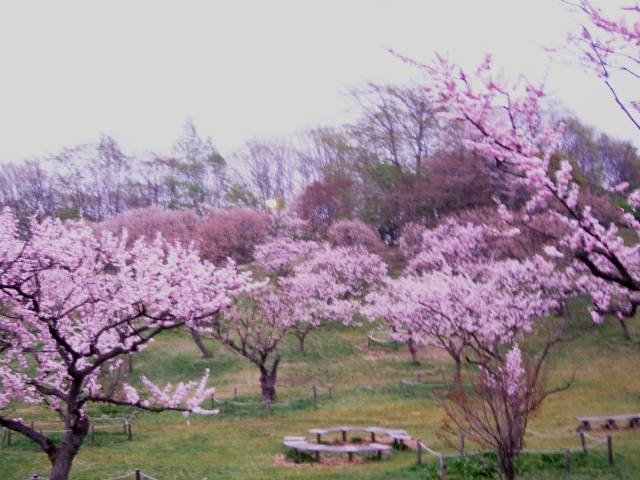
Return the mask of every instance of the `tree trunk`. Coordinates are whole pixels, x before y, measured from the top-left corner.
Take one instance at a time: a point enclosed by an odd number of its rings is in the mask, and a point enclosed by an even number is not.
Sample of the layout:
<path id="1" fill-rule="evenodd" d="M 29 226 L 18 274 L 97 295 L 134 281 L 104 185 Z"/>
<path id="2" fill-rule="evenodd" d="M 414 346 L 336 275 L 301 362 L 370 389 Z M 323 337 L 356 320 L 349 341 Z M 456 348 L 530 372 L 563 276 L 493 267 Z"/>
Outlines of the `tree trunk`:
<path id="1" fill-rule="evenodd" d="M 417 359 L 417 350 L 416 345 L 412 338 L 408 338 L 410 339 L 406 342 L 407 346 L 412 358 L 412 364 L 415 365 L 419 365 L 419 361 Z"/>
<path id="2" fill-rule="evenodd" d="M 297 336 L 297 337 L 299 341 L 299 352 L 303 357 L 305 354 L 305 349 L 304 344 L 305 336 Z"/>
<path id="3" fill-rule="evenodd" d="M 454 383 L 458 385 L 462 386 L 462 362 L 459 356 L 455 356 L 457 357 L 454 357 L 455 364 L 454 377 Z"/>
<path id="4" fill-rule="evenodd" d="M 623 338 L 626 340 L 630 341 L 631 339 L 626 322 L 626 320 L 622 318 L 619 318 L 619 322 L 623 332 Z"/>
<path id="5" fill-rule="evenodd" d="M 503 475 L 506 480 L 515 480 L 516 476 L 515 468 L 514 459 L 510 457 L 508 453 L 500 450 L 498 452 L 499 460 L 499 466 L 501 471 Z"/>
<path id="6" fill-rule="evenodd" d="M 87 417 L 83 417 L 69 430 L 66 431 L 61 445 L 48 453 L 52 468 L 50 475 L 49 480 L 68 480 L 73 461 L 79 450 L 81 445 L 89 430 L 89 421 Z"/>
<path id="7" fill-rule="evenodd" d="M 212 358 L 212 354 L 210 350 L 205 346 L 200 335 L 198 331 L 192 328 L 191 327 L 190 332 L 192 337 L 195 343 L 198 347 L 202 353 L 204 359 L 208 359 Z"/>
<path id="8" fill-rule="evenodd" d="M 260 365 L 261 377 L 260 375 L 261 393 L 261 403 L 274 402 L 276 398 L 276 389 L 275 389 L 277 377 L 277 370 L 281 356 L 277 353 L 271 370 L 268 370 L 264 364 Z"/>

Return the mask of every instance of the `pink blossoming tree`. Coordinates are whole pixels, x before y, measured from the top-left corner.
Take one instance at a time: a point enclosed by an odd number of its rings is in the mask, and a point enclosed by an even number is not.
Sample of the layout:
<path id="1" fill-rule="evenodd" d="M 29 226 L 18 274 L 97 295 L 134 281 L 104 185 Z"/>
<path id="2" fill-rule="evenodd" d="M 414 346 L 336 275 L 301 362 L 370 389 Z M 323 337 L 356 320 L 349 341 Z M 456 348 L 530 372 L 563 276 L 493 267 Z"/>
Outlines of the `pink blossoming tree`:
<path id="1" fill-rule="evenodd" d="M 249 289 L 251 284 L 247 275 L 237 273 L 232 265 L 221 270 L 200 259 L 196 251 L 177 244 L 167 245 L 159 235 L 153 242 L 136 241 L 128 248 L 126 235 L 116 236 L 108 232 L 98 237 L 83 223 L 62 224 L 58 221 L 30 222 L 25 239 L 19 230 L 17 220 L 8 210 L 0 214 L 0 343 L 0 426 L 19 432 L 38 444 L 48 456 L 52 466 L 50 480 L 67 480 L 74 459 L 91 426 L 85 407 L 92 402 L 104 402 L 116 405 L 130 405 L 148 411 L 175 410 L 205 414 L 216 413 L 202 409 L 199 404 L 214 391 L 206 386 L 207 374 L 199 381 L 159 387 L 143 377 L 143 391 L 125 383 L 123 396 L 112 394 L 101 386 L 101 374 L 119 368 L 123 357 L 148 345 L 160 332 L 185 326 L 202 330 L 213 316 L 230 304 L 232 296 Z M 60 444 L 10 414 L 16 401 L 44 405 L 61 416 L 65 431 Z"/>
<path id="2" fill-rule="evenodd" d="M 304 341 L 309 334 L 319 328 L 324 322 L 341 321 L 345 325 L 351 324 L 353 315 L 368 289 L 386 277 L 386 266 L 376 254 L 370 254 L 363 246 L 350 246 L 332 247 L 307 241 L 279 238 L 256 248 L 256 261 L 268 273 L 277 275 L 276 282 L 282 301 L 288 305 L 286 315 L 289 319 L 289 332 L 298 339 L 300 354 L 305 355 Z"/>
<path id="3" fill-rule="evenodd" d="M 615 223 L 600 217 L 591 202 L 593 197 L 582 193 L 568 161 L 561 160 L 559 166 L 554 166 L 551 161 L 561 139 L 563 127 L 548 122 L 542 107 L 546 95 L 544 85 L 535 84 L 522 77 L 512 82 L 495 69 L 490 55 L 474 72 L 465 71 L 444 57 L 438 56 L 432 64 L 424 65 L 409 60 L 424 71 L 429 79 L 425 89 L 440 106 L 440 118 L 460 126 L 465 133 L 465 145 L 484 159 L 492 159 L 497 169 L 530 192 L 530 198 L 519 212 L 513 212 L 502 206 L 500 212 L 507 222 L 519 217 L 525 221 L 535 219 L 541 212 L 550 211 L 555 216 L 554 227 L 560 222 L 562 234 L 556 238 L 550 233 L 546 255 L 563 258 L 567 263 L 574 261 L 574 270 L 588 274 L 579 279 L 578 285 L 591 296 L 594 306 L 592 311 L 595 321 L 602 321 L 602 313 L 614 313 L 621 319 L 636 312 L 640 299 L 640 260 L 637 242 L 625 243 L 618 228 L 623 224 L 640 235 L 640 224 L 631 213 L 621 212 Z M 514 349 L 479 349 L 485 353 L 475 360 L 481 370 L 474 391 L 477 401 L 470 398 L 463 391 L 450 403 L 449 420 L 460 430 L 469 429 L 495 447 L 499 455 L 501 471 L 508 478 L 514 478 L 513 457 L 521 445 L 518 438 L 522 429 L 516 427 L 514 439 L 503 436 L 497 441 L 496 433 L 504 425 L 527 426 L 517 419 L 541 401 L 549 392 L 537 389 L 530 380 L 544 377 L 543 360 L 550 347 L 560 337 L 551 335 L 544 349 L 529 362 L 517 357 Z M 626 74 L 637 81 L 640 62 L 640 6 L 624 8 L 619 19 L 608 18 L 588 0 L 564 1 L 577 10 L 585 21 L 580 33 L 569 36 L 569 43 L 577 49 L 579 60 L 601 78 L 625 116 L 639 129 L 640 102 L 624 98 L 614 81 Z M 627 201 L 632 210 L 640 207 L 640 190 L 628 193 Z M 610 190 L 624 191 L 626 185 L 611 185 Z"/>
<path id="4" fill-rule="evenodd" d="M 474 72 L 467 72 L 442 56 L 438 56 L 432 64 L 418 65 L 428 75 L 429 83 L 425 88 L 441 106 L 441 116 L 449 121 L 463 125 L 468 134 L 465 141 L 467 147 L 487 158 L 493 159 L 496 167 L 527 187 L 533 193 L 520 213 L 525 218 L 534 218 L 539 212 L 551 209 L 558 221 L 564 223 L 565 233 L 551 247 L 577 261 L 591 276 L 591 281 L 586 280 L 582 283 L 594 302 L 593 316 L 595 321 L 602 321 L 602 312 L 614 312 L 619 318 L 635 311 L 640 300 L 640 265 L 638 243 L 626 244 L 619 231 L 620 224 L 640 234 L 640 224 L 631 213 L 621 212 L 615 224 L 598 217 L 588 195 L 583 195 L 577 182 L 573 180 L 571 163 L 563 159 L 557 169 L 551 168 L 550 161 L 560 141 L 563 127 L 550 123 L 543 113 L 543 103 L 546 97 L 544 85 L 535 84 L 522 77 L 512 82 L 495 69 L 490 55 Z M 576 48 L 579 62 L 600 77 L 625 116 L 639 129 L 640 103 L 621 94 L 615 82 L 625 75 L 637 81 L 640 64 L 640 7 L 634 6 L 622 9 L 619 18 L 608 18 L 589 0 L 564 1 L 579 13 L 584 22 L 580 32 L 568 36 L 569 44 Z M 640 207 L 640 190 L 628 193 L 627 201 L 632 210 Z M 626 185 L 612 185 L 611 190 L 624 191 Z M 503 209 L 506 218 L 513 214 Z"/>
<path id="5" fill-rule="evenodd" d="M 367 296 L 368 303 L 363 312 L 370 318 L 381 318 L 387 322 L 397 339 L 408 344 L 412 357 L 416 361 L 415 344 L 431 345 L 445 350 L 454 361 L 455 368 L 448 401 L 443 402 L 447 416 L 445 427 L 450 433 L 463 434 L 482 445 L 495 449 L 498 455 L 500 468 L 507 478 L 514 478 L 513 462 L 522 445 L 527 422 L 537 411 L 544 398 L 555 390 L 547 390 L 545 360 L 552 346 L 566 338 L 564 321 L 545 331 L 539 327 L 541 317 L 548 311 L 557 309 L 567 295 L 572 293 L 573 269 L 558 270 L 552 260 L 538 255 L 520 260 L 501 257 L 501 252 L 489 247 L 500 236 L 495 227 L 445 222 L 439 228 L 423 231 L 424 245 L 412 260 L 403 275 L 396 279 L 387 279 L 385 288 Z M 534 332 L 544 345 L 536 352 L 523 354 L 517 345 Z M 472 373 L 472 394 L 462 387 L 464 364 L 476 367 L 477 373 Z M 518 233 L 508 231 L 511 237 Z"/>

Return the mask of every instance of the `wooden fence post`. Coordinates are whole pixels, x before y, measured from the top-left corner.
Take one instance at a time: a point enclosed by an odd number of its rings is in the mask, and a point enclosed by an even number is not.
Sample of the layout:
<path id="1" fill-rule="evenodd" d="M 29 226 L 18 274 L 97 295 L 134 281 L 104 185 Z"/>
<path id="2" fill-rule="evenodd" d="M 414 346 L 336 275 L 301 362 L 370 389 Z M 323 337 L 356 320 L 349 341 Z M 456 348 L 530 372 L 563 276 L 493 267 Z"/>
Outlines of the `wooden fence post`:
<path id="1" fill-rule="evenodd" d="M 566 448 L 564 453 L 565 459 L 565 465 L 566 473 L 569 474 L 571 473 L 570 460 L 570 451 L 567 449 Z"/>
<path id="2" fill-rule="evenodd" d="M 212 394 L 211 397 L 211 409 L 213 410 L 215 407 L 215 401 L 214 394 Z"/>
<path id="3" fill-rule="evenodd" d="M 267 400 L 266 404 L 267 414 L 270 415 L 271 413 L 271 401 L 269 400 Z"/>
<path id="4" fill-rule="evenodd" d="M 329 400 L 333 400 L 331 386 L 332 385 L 328 385 L 327 387 L 328 391 Z"/>
<path id="5" fill-rule="evenodd" d="M 38 474 L 33 474 L 30 480 L 39 480 L 39 478 Z"/>
<path id="6" fill-rule="evenodd" d="M 440 454 L 439 459 L 439 472 L 438 474 L 440 478 L 444 478 L 445 474 L 445 459 L 444 454 Z"/>
<path id="7" fill-rule="evenodd" d="M 460 450 L 459 450 L 461 455 L 464 455 L 465 449 L 465 437 L 463 433 L 460 438 Z"/>
<path id="8" fill-rule="evenodd" d="M 614 465 L 613 453 L 612 448 L 612 442 L 611 435 L 607 435 L 607 441 L 608 459 L 609 465 Z"/>
<path id="9" fill-rule="evenodd" d="M 416 391 L 416 385 L 414 382 L 412 385 L 412 397 L 415 397 Z"/>
<path id="10" fill-rule="evenodd" d="M 318 408 L 317 399 L 317 390 L 316 385 L 312 385 L 313 391 L 314 407 L 317 408 Z"/>
<path id="11" fill-rule="evenodd" d="M 422 464 L 422 456 L 421 439 L 417 439 L 417 464 L 420 465 Z"/>
<path id="12" fill-rule="evenodd" d="M 135 472 L 135 480 L 141 480 L 141 473 L 140 469 L 136 469 Z"/>
<path id="13" fill-rule="evenodd" d="M 128 356 L 128 369 L 129 373 L 132 373 L 133 371 L 133 354 L 130 352 Z"/>
<path id="14" fill-rule="evenodd" d="M 10 446 L 11 446 L 11 429 L 7 429 L 7 445 Z"/>
<path id="15" fill-rule="evenodd" d="M 223 414 L 226 414 L 227 412 L 227 401 L 225 398 L 223 406 Z"/>
<path id="16" fill-rule="evenodd" d="M 129 442 L 132 438 L 132 430 L 131 423 L 129 422 L 127 422 L 127 426 L 128 438 Z"/>
<path id="17" fill-rule="evenodd" d="M 234 399 L 238 400 L 237 399 L 237 387 L 234 387 Z"/>
<path id="18" fill-rule="evenodd" d="M 90 428 L 90 433 L 91 445 L 94 446 L 95 444 L 95 426 L 92 424 Z"/>
<path id="19" fill-rule="evenodd" d="M 400 380 L 400 392 L 403 393 L 403 382 L 404 381 Z"/>
<path id="20" fill-rule="evenodd" d="M 588 454 L 588 450 L 587 449 L 585 435 L 583 431 L 581 429 L 580 433 L 580 437 L 582 448 L 584 454 Z"/>

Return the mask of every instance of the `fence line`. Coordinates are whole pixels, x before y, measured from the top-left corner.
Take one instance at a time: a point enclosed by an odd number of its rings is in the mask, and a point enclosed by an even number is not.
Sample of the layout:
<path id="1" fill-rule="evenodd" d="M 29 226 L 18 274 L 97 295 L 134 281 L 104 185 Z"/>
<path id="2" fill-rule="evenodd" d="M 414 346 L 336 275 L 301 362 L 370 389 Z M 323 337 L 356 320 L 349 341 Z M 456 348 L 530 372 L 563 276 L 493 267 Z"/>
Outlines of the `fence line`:
<path id="1" fill-rule="evenodd" d="M 386 331 L 378 330 L 380 331 L 371 330 L 368 335 L 368 346 L 371 346 L 371 343 L 375 343 L 385 345 L 392 345 L 397 346 L 403 343 L 392 338 L 386 339 L 376 338 L 375 334 L 377 333 L 385 335 L 390 335 L 394 332 L 390 331 Z"/>
<path id="2" fill-rule="evenodd" d="M 127 478 L 133 477 L 137 480 L 144 478 L 151 480 L 159 480 L 146 474 L 139 469 L 136 469 L 134 472 L 128 473 L 121 476 L 109 478 L 104 480 L 121 480 Z M 41 477 L 34 473 L 30 480 L 47 480 L 47 477 Z M 202 479 L 207 480 L 207 478 Z"/>
<path id="3" fill-rule="evenodd" d="M 579 452 L 587 454 L 588 450 L 606 444 L 609 464 L 613 466 L 613 454 L 611 436 L 601 437 L 597 437 L 586 434 L 582 431 L 569 434 L 551 434 L 543 433 L 527 430 L 526 433 L 543 438 L 573 438 L 579 435 L 582 446 L 571 449 L 565 448 L 560 449 L 540 450 L 523 449 L 518 453 L 525 454 L 556 454 L 565 456 L 566 472 L 570 473 L 570 454 Z M 442 452 L 438 452 L 430 448 L 417 438 L 417 464 L 422 464 L 422 450 L 439 458 L 439 477 L 444 479 L 445 461 L 446 458 L 456 458 L 464 456 L 471 456 L 480 455 L 494 452 L 490 450 L 470 452 L 464 452 L 464 435 L 462 435 L 460 445 L 460 453 L 445 454 Z M 593 441 L 587 445 L 586 439 Z"/>
<path id="4" fill-rule="evenodd" d="M 96 420 L 107 421 L 114 420 L 116 419 L 104 419 L 90 418 L 90 425 L 89 433 L 91 441 L 91 445 L 95 445 L 95 429 L 123 428 L 123 433 L 128 436 L 128 440 L 132 440 L 132 428 L 131 423 L 124 417 L 121 418 L 121 423 L 110 425 L 103 425 L 97 426 L 92 422 Z M 37 430 L 40 434 L 63 433 L 71 431 L 67 429 L 57 430 L 50 430 L 36 429 L 36 424 L 49 425 L 55 424 L 55 422 L 37 422 L 32 421 L 30 424 L 31 429 Z M 6 427 L 3 429 L 2 444 L 11 445 L 12 430 Z M 61 422 L 57 422 L 58 425 Z"/>
<path id="5" fill-rule="evenodd" d="M 303 397 L 292 399 L 288 399 L 282 402 L 237 402 L 237 389 L 234 387 L 234 395 L 232 400 L 231 397 L 224 398 L 219 398 L 212 394 L 211 400 L 212 408 L 216 403 L 223 406 L 223 413 L 226 413 L 226 409 L 227 405 L 233 405 L 243 407 L 251 407 L 266 406 L 269 413 L 272 406 L 281 407 L 287 407 L 293 403 L 300 402 L 312 399 L 316 408 L 318 408 L 318 403 L 319 397 L 317 385 L 312 385 L 313 392 L 312 397 Z M 327 394 L 329 400 L 333 400 L 333 395 L 331 386 L 327 386 Z"/>

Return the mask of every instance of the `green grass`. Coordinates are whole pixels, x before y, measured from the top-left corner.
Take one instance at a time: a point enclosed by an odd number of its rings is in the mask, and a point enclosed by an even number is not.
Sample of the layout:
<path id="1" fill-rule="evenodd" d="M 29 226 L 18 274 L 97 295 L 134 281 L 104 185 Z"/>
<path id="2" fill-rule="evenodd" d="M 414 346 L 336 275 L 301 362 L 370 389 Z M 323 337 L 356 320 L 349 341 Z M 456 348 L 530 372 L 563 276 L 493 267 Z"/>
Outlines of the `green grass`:
<path id="1" fill-rule="evenodd" d="M 437 451 L 452 453 L 456 450 L 437 437 L 443 414 L 434 391 L 418 387 L 414 398 L 409 389 L 399 392 L 399 380 L 416 380 L 418 373 L 423 383 L 439 382 L 452 371 L 447 355 L 430 347 L 419 350 L 420 365 L 412 365 L 407 348 L 367 347 L 368 324 L 356 329 L 335 325 L 307 337 L 307 356 L 300 356 L 296 338 L 290 338 L 281 350 L 283 358 L 278 379 L 278 404 L 273 407 L 270 416 L 262 405 L 235 406 L 229 403 L 226 415 L 184 418 L 181 414 L 170 412 L 152 414 L 103 406 L 91 407 L 91 416 L 124 415 L 132 421 L 133 439 L 129 442 L 121 429 L 97 430 L 93 447 L 88 438 L 73 464 L 72 480 L 104 480 L 133 472 L 137 468 L 160 480 L 183 479 L 407 479 L 437 478 L 438 460 L 424 452 L 422 466 L 415 465 L 416 453 L 395 450 L 381 461 L 373 460 L 338 466 L 305 462 L 282 466 L 286 453 L 281 440 L 286 435 L 308 436 L 307 429 L 344 425 L 377 426 L 404 429 Z M 529 427 L 537 432 L 570 433 L 578 427 L 574 416 L 640 411 L 640 384 L 637 380 L 637 370 L 640 365 L 640 329 L 636 322 L 630 324 L 633 341 L 624 341 L 615 321 L 591 328 L 587 334 L 570 344 L 563 345 L 551 359 L 550 387 L 575 374 L 575 382 L 569 390 L 550 397 Z M 216 398 L 231 398 L 236 390 L 239 402 L 252 403 L 259 401 L 259 372 L 255 366 L 210 341 L 214 359 L 203 360 L 186 332 L 168 332 L 134 359 L 135 375 L 144 374 L 158 383 L 197 379 L 206 367 L 211 369 L 210 383 L 217 388 Z M 620 430 L 612 433 L 616 465 L 608 466 L 605 447 L 596 448 L 587 455 L 573 454 L 571 478 L 636 479 L 640 470 L 640 430 Z M 49 461 L 36 445 L 14 433 L 11 446 L 0 444 L 0 480 L 26 480 L 34 473 L 48 475 Z M 518 461 L 522 479 L 566 479 L 563 455 L 524 455 Z M 475 457 L 447 461 L 447 478 L 495 478 L 496 471 L 492 460 Z M 527 436 L 527 448 L 577 448 L 580 440 L 549 440 Z M 55 419 L 49 412 L 26 406 L 15 411 L 28 422 Z M 313 407 L 312 386 L 318 386 L 319 408 Z M 585 315 L 583 302 L 576 302 L 574 315 Z M 328 400 L 327 384 L 332 386 L 333 400 Z"/>

